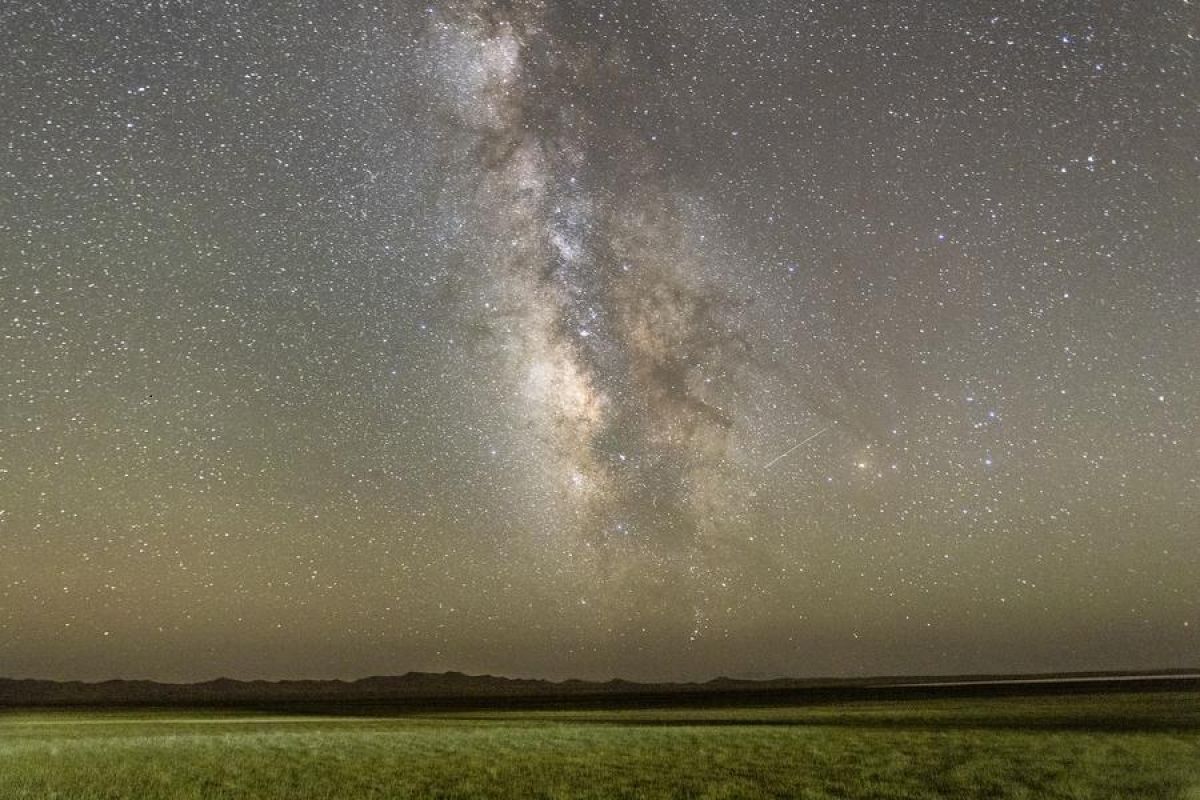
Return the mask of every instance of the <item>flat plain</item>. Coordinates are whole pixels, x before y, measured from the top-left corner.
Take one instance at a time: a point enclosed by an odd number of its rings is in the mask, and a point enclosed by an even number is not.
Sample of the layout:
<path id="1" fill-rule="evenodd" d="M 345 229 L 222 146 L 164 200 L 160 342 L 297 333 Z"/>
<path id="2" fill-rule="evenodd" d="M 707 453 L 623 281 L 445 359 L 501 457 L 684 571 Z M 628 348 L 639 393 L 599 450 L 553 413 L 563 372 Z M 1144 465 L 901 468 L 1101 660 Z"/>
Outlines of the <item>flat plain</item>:
<path id="1" fill-rule="evenodd" d="M 102 798 L 328 800 L 358 798 L 970 798 L 1162 798 L 1200 800 L 1200 696 L 1180 691 L 830 703 L 798 706 L 624 710 L 576 710 L 312 714 L 217 710 L 16 710 L 0 712 L 0 799 L 98 800 Z"/>

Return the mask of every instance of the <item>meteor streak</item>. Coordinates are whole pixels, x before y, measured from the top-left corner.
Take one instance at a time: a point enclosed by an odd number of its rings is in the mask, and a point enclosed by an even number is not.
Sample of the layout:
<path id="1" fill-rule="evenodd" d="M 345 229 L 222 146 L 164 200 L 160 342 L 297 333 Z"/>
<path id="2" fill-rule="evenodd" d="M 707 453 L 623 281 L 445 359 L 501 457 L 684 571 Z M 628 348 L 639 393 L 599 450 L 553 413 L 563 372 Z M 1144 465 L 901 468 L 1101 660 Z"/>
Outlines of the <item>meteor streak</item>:
<path id="1" fill-rule="evenodd" d="M 764 465 L 763 469 L 769 469 L 777 463 L 788 456 L 802 446 L 810 442 L 829 430 L 828 426 L 794 445 L 786 451 L 768 463 Z"/>

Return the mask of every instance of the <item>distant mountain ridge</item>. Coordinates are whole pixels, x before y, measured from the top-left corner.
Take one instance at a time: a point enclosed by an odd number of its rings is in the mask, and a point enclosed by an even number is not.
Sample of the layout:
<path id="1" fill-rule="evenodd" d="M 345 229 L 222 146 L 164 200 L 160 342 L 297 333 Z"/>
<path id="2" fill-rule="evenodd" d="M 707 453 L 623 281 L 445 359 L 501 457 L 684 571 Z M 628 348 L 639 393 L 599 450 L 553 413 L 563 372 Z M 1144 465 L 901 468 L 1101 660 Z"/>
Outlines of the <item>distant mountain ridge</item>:
<path id="1" fill-rule="evenodd" d="M 604 681 L 526 679 L 450 672 L 440 673 L 414 672 L 393 676 L 375 676 L 352 680 L 237 680 L 226 678 L 194 683 L 163 683 L 147 680 L 113 680 L 93 682 L 0 678 L 0 707 L 140 705 L 250 706 L 293 705 L 474 705 L 504 705 L 506 700 L 561 700 L 568 704 L 588 698 L 600 701 L 622 698 L 631 703 L 653 698 L 686 702 L 707 697 L 735 695 L 742 698 L 792 696 L 801 701 L 807 696 L 824 698 L 866 696 L 925 690 L 942 686 L 971 690 L 1008 686 L 1034 691 L 1088 686 L 1123 690 L 1139 690 L 1138 686 L 1120 684 L 1152 684 L 1200 691 L 1200 670 L 1174 669 L 1142 672 L 1103 672 L 1024 675 L 978 675 L 748 680 L 722 677 L 701 683 L 642 683 L 615 679 Z"/>

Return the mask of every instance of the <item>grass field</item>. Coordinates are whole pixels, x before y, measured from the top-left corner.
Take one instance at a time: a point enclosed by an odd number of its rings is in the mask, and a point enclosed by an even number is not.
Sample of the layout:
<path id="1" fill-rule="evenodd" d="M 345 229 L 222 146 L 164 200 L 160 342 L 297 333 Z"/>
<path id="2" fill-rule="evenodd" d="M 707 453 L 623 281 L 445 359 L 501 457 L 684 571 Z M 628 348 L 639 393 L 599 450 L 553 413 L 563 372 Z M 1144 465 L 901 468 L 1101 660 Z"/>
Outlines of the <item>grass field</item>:
<path id="1" fill-rule="evenodd" d="M 421 798 L 684 797 L 707 798 L 1200 798 L 1200 697 L 1194 694 L 1160 693 L 845 704 L 799 707 L 622 711 L 526 711 L 355 717 L 280 716 L 226 712 L 0 712 L 0 799 L 174 798 Z"/>

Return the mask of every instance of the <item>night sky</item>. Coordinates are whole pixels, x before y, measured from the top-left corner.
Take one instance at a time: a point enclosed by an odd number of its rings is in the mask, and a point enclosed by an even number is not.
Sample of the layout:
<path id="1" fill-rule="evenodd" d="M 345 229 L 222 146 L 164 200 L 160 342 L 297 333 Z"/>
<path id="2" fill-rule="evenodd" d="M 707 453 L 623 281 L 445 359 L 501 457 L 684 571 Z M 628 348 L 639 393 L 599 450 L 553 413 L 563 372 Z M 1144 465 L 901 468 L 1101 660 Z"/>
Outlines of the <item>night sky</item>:
<path id="1" fill-rule="evenodd" d="M 69 678 L 347 677 L 445 669 L 527 676 L 644 679 L 1029 671 L 1196 666 L 1200 654 L 1200 7 L 1194 1 L 809 3 L 802 0 L 432 0 L 428 2 L 45 2 L 5 3 L 0 22 L 0 675 Z"/>

